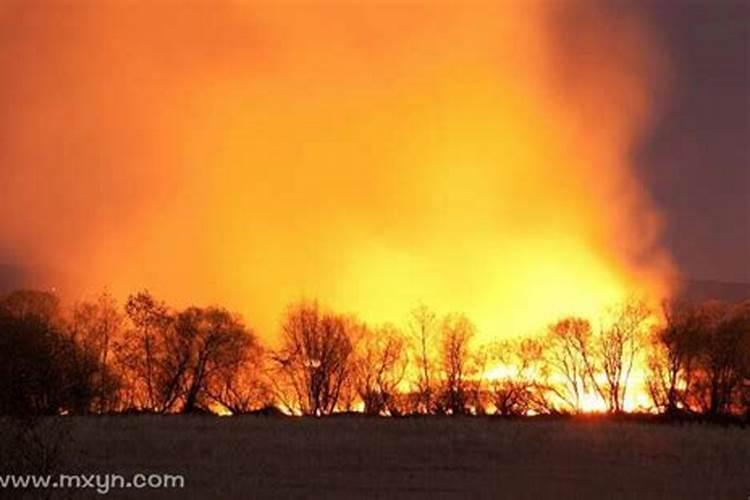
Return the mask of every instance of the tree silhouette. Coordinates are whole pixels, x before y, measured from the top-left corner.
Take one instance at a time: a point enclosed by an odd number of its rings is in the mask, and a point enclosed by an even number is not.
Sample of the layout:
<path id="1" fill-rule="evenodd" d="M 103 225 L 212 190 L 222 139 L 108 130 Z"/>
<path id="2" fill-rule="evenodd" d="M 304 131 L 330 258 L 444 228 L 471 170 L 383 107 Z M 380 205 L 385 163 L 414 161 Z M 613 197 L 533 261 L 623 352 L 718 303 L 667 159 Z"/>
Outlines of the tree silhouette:
<path id="1" fill-rule="evenodd" d="M 355 362 L 354 377 L 357 391 L 363 403 L 365 414 L 376 415 L 395 412 L 394 398 L 405 375 L 408 361 L 406 342 L 400 331 L 393 325 L 388 324 L 374 329 L 365 329 L 363 338 L 359 339 Z"/>
<path id="2" fill-rule="evenodd" d="M 114 343 L 122 339 L 125 318 L 118 308 L 114 299 L 111 295 L 104 293 L 98 297 L 95 301 L 78 303 L 73 306 L 67 328 L 73 341 L 96 360 L 96 366 L 93 383 L 95 387 L 95 398 L 92 409 L 97 412 L 109 412 L 115 410 L 119 404 L 118 398 L 121 382 L 112 367 L 112 354 Z"/>
<path id="3" fill-rule="evenodd" d="M 253 333 L 249 331 L 249 342 L 237 364 L 219 371 L 215 379 L 207 388 L 210 397 L 213 402 L 228 410 L 233 414 L 244 414 L 273 406 L 275 402 L 267 367 L 265 350 Z"/>
<path id="4" fill-rule="evenodd" d="M 582 404 L 583 399 L 590 387 L 592 363 L 590 359 L 592 330 L 589 322 L 581 318 L 569 317 L 558 321 L 549 327 L 546 339 L 546 363 L 551 374 L 559 379 L 559 383 L 552 384 L 551 389 L 562 403 L 564 408 L 569 411 L 579 412 L 583 409 Z"/>
<path id="5" fill-rule="evenodd" d="M 330 414 L 336 409 L 343 386 L 350 374 L 352 368 L 351 364 L 352 344 L 347 331 L 347 319 L 334 314 L 321 312 L 316 302 L 295 304 L 288 309 L 282 325 L 282 348 L 273 357 L 286 386 L 280 390 L 288 405 L 304 414 L 317 416 Z"/>
<path id="6" fill-rule="evenodd" d="M 441 408 L 455 415 L 467 413 L 468 393 L 468 382 L 473 375 L 470 363 L 471 359 L 470 344 L 476 332 L 474 325 L 463 315 L 454 314 L 448 316 L 442 321 L 441 330 L 440 360 L 442 375 Z"/>
<path id="7" fill-rule="evenodd" d="M 413 354 L 412 358 L 415 363 L 416 378 L 415 382 L 416 410 L 421 413 L 430 413 L 434 411 L 435 407 L 434 395 L 436 378 L 436 344 L 439 331 L 439 325 L 436 314 L 423 304 L 412 310 L 408 327 Z"/>
<path id="8" fill-rule="evenodd" d="M 131 324 L 126 336 L 117 346 L 120 364 L 123 368 L 128 385 L 128 394 L 126 398 L 126 405 L 141 410 L 164 412 L 171 410 L 179 395 L 179 374 L 173 373 L 177 367 L 167 365 L 167 355 L 174 342 L 174 315 L 163 302 L 156 300 L 148 291 L 143 291 L 129 297 L 125 305 L 125 312 Z"/>
<path id="9" fill-rule="evenodd" d="M 46 415 L 64 413 L 83 413 L 89 409 L 94 395 L 92 376 L 97 366 L 97 360 L 82 349 L 66 333 L 56 297 L 46 292 L 18 291 L 0 299 L 0 413 L 12 415 Z"/>
<path id="10" fill-rule="evenodd" d="M 586 318 L 566 317 L 549 326 L 543 337 L 517 338 L 478 348 L 472 344 L 477 331 L 466 315 L 454 314 L 441 318 L 422 305 L 409 316 L 405 335 L 391 323 L 372 328 L 352 317 L 321 310 L 315 301 L 290 305 L 281 323 L 281 348 L 268 352 L 239 316 L 220 307 L 192 307 L 176 312 L 144 290 L 130 297 L 122 310 L 108 294 L 63 308 L 55 294 L 24 289 L 0 297 L 0 414 L 39 415 L 148 411 L 164 413 L 228 410 L 233 413 L 248 413 L 280 403 L 294 413 L 319 416 L 361 408 L 369 415 L 436 414 L 481 414 L 493 407 L 497 414 L 510 416 L 585 411 L 586 397 L 599 396 L 611 413 L 624 412 L 634 372 L 641 360 L 648 361 L 648 389 L 655 409 L 670 416 L 689 411 L 717 418 L 750 414 L 750 303 L 664 304 L 662 324 L 641 300 L 629 300 L 612 307 L 596 332 Z"/>
<path id="11" fill-rule="evenodd" d="M 547 396 L 549 391 L 546 370 L 544 366 L 544 348 L 541 340 L 530 338 L 502 341 L 494 347 L 493 359 L 502 369 L 503 373 L 498 375 L 490 384 L 490 391 L 492 395 L 492 401 L 498 414 L 506 416 L 522 416 L 534 413 L 539 414 L 553 412 L 553 407 Z"/>
<path id="12" fill-rule="evenodd" d="M 610 321 L 608 325 L 602 328 L 595 342 L 596 352 L 596 358 L 588 357 L 590 381 L 592 385 L 603 398 L 607 406 L 608 411 L 618 413 L 623 411 L 626 394 L 633 367 L 647 337 L 648 321 L 651 317 L 651 312 L 643 301 L 636 299 L 630 299 L 610 309 Z M 604 375 L 604 381 L 600 384 L 594 375 L 600 372 Z"/>
<path id="13" fill-rule="evenodd" d="M 649 393 L 656 408 L 671 416 L 689 409 L 688 395 L 692 392 L 701 340 L 704 333 L 704 326 L 699 309 L 692 305 L 675 301 L 663 303 L 664 326 L 656 330 L 652 338 L 648 363 L 649 371 L 648 385 Z"/>
<path id="14" fill-rule="evenodd" d="M 245 327 L 241 320 L 224 309 L 214 307 L 204 308 L 191 307 L 178 314 L 175 320 L 175 329 L 174 346 L 168 357 L 175 378 L 179 378 L 184 401 L 182 411 L 188 413 L 198 409 L 209 410 L 212 388 L 223 383 L 229 375 L 237 371 L 246 359 L 246 355 L 255 342 L 255 338 Z"/>
<path id="15" fill-rule="evenodd" d="M 714 302 L 703 305 L 701 312 L 705 327 L 701 340 L 698 359 L 699 375 L 697 382 L 693 387 L 695 391 L 695 398 L 702 410 L 711 416 L 732 414 L 735 406 L 740 404 L 742 388 L 747 361 L 747 344 L 750 340 L 750 303 L 735 305 Z"/>

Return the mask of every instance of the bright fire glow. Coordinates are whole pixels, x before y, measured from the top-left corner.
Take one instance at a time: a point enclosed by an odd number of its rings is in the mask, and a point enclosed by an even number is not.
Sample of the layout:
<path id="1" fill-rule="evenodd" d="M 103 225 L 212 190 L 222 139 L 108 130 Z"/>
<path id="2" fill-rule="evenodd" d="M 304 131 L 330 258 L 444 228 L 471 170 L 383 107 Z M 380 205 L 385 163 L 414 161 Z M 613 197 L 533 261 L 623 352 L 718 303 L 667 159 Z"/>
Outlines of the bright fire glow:
<path id="1" fill-rule="evenodd" d="M 649 412 L 654 410 L 652 401 L 646 386 L 647 370 L 642 355 L 637 357 L 626 386 L 623 410 L 627 412 Z M 511 381 L 516 380 L 521 376 L 529 380 L 542 381 L 540 375 L 534 370 L 529 370 L 523 373 L 519 373 L 517 367 L 509 365 L 498 363 L 488 369 L 482 376 L 486 380 L 491 384 L 498 381 L 507 380 Z M 582 393 L 579 403 L 579 408 L 568 408 L 566 404 L 553 397 L 552 401 L 553 405 L 560 405 L 564 409 L 572 411 L 580 411 L 584 413 L 603 413 L 607 411 L 607 405 L 603 397 L 594 388 Z M 564 386 L 564 380 L 558 377 L 552 376 L 549 381 L 559 387 Z M 603 385 L 605 381 L 604 376 L 600 373 L 597 377 L 598 382 Z"/>
<path id="2" fill-rule="evenodd" d="M 144 286 L 173 304 L 222 303 L 242 313 L 271 342 L 284 304 L 306 295 L 371 321 L 404 321 L 410 309 L 422 301 L 439 312 L 463 311 L 476 322 L 483 341 L 529 333 L 566 314 L 591 317 L 635 290 L 655 299 L 668 293 L 669 260 L 657 245 L 659 218 L 636 176 L 629 156 L 649 120 L 650 98 L 660 70 L 660 54 L 639 16 L 590 4 L 528 1 L 491 5 L 417 7 L 317 5 L 295 8 L 248 2 L 182 9 L 172 4 L 77 3 L 62 9 L 36 9 L 21 2 L 0 9 L 0 57 L 15 64 L 10 92 L 15 129 L 7 131 L 0 178 L 10 206 L 29 209 L 0 211 L 0 233 L 13 236 L 11 249 L 43 281 L 75 295 L 109 289 L 121 297 Z"/>

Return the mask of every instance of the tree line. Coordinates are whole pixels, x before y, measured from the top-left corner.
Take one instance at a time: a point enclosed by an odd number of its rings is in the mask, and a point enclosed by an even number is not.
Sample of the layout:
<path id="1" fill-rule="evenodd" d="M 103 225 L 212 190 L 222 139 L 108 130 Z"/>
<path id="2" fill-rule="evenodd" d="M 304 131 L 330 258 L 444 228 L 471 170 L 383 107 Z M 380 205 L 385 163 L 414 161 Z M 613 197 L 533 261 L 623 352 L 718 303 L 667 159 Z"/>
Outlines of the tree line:
<path id="1" fill-rule="evenodd" d="M 273 411 L 320 416 L 341 412 L 362 412 L 369 415 L 397 416 L 419 414 L 520 416 L 538 414 L 572 414 L 587 411 L 592 398 L 608 413 L 628 412 L 628 398 L 635 390 L 648 397 L 648 406 L 637 409 L 669 415 L 750 416 L 750 303 L 665 303 L 660 311 L 653 311 L 642 301 L 633 298 L 610 308 L 596 325 L 581 317 L 560 318 L 540 334 L 479 345 L 475 326 L 464 314 L 439 315 L 425 306 L 414 308 L 405 324 L 370 325 L 357 318 L 321 307 L 316 301 L 290 304 L 281 321 L 279 347 L 269 349 L 239 315 L 217 306 L 174 309 L 145 291 L 131 295 L 122 307 L 108 294 L 63 308 L 54 293 L 19 289 L 0 298 L 0 415 L 102 414 L 136 412 L 161 413 L 216 412 L 238 414 Z"/>

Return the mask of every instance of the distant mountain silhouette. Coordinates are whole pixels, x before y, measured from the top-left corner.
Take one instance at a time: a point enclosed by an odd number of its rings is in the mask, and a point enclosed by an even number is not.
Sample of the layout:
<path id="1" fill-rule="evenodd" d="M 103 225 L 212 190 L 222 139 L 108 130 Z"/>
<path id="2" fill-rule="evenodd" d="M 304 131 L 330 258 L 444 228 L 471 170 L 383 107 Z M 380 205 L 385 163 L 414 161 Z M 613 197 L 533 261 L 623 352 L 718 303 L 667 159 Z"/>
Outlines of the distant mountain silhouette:
<path id="1" fill-rule="evenodd" d="M 727 282 L 708 280 L 687 280 L 683 285 L 682 289 L 679 294 L 680 297 L 691 302 L 700 302 L 710 300 L 718 300 L 728 302 L 741 302 L 746 300 L 750 300 L 750 283 L 734 282 Z"/>

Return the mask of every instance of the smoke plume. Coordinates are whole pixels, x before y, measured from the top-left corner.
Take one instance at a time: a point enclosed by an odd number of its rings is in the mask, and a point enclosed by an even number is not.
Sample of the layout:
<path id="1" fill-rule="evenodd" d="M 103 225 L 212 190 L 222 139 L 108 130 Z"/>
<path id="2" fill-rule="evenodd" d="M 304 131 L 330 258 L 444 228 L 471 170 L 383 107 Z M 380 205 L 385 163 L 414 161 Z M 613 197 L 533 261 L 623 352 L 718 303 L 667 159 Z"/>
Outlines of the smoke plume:
<path id="1" fill-rule="evenodd" d="M 221 303 L 241 312 L 271 340 L 285 303 L 308 296 L 371 321 L 400 321 L 420 301 L 442 312 L 463 311 L 476 321 L 484 339 L 526 333 L 564 314 L 590 314 L 634 291 L 657 299 L 667 293 L 671 262 L 658 243 L 660 219 L 631 163 L 632 152 L 651 122 L 655 96 L 662 86 L 665 66 L 645 20 L 625 6 L 604 8 L 593 3 L 501 2 L 499 6 L 353 6 L 322 3 L 296 7 L 249 3 L 208 4 L 103 2 L 11 3 L 0 6 L 0 107 L 0 266 L 23 273 L 25 283 L 55 288 L 73 300 L 106 289 L 120 297 L 144 287 L 174 304 Z"/>

